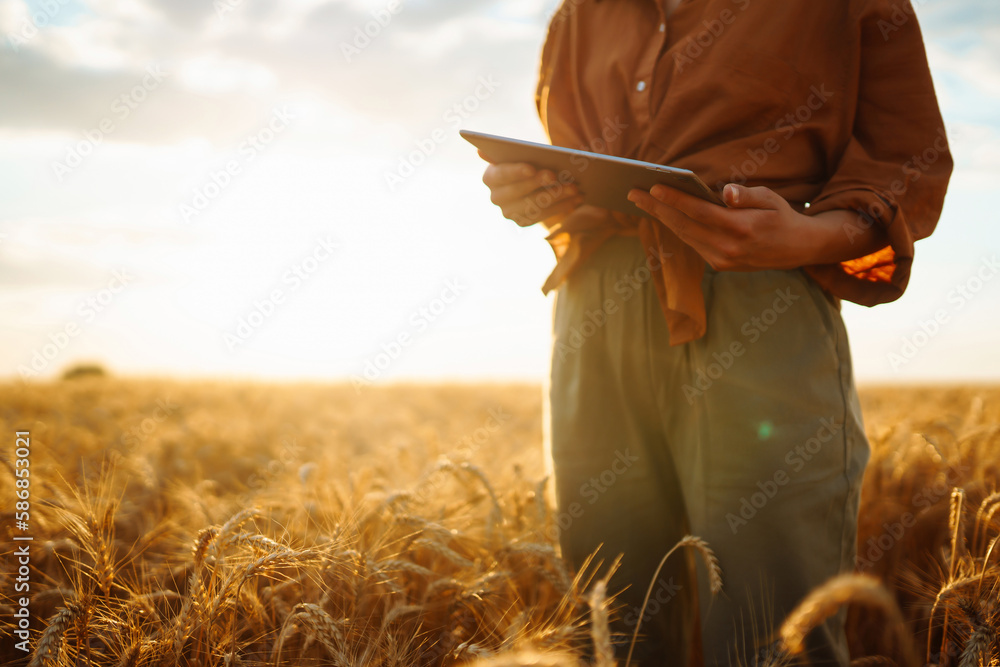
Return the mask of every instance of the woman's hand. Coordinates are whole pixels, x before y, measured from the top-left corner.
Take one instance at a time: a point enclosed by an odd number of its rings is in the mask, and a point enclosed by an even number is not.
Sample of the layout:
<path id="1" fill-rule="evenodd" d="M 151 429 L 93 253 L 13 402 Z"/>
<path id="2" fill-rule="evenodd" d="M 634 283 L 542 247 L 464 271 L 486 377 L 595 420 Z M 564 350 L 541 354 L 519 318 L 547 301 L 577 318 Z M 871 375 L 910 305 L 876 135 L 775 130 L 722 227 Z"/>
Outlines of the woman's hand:
<path id="1" fill-rule="evenodd" d="M 771 269 L 791 269 L 809 265 L 835 263 L 864 256 L 887 245 L 883 230 L 868 224 L 863 239 L 844 232 L 851 223 L 858 229 L 858 215 L 850 211 L 834 210 L 808 216 L 797 212 L 778 194 L 766 187 L 749 187 L 728 183 L 722 193 L 728 209 L 666 186 L 656 185 L 648 192 L 634 188 L 628 195 L 629 200 L 671 229 L 680 239 L 692 247 L 715 269 L 721 271 L 747 271 Z"/>
<path id="2" fill-rule="evenodd" d="M 484 172 L 483 181 L 491 190 L 491 201 L 500 208 L 504 216 L 523 227 L 547 220 L 561 214 L 568 213 L 581 204 L 582 200 L 575 185 L 560 183 L 551 170 L 538 170 L 528 163 L 490 163 Z M 480 156 L 489 162 L 488 158 L 480 151 Z"/>

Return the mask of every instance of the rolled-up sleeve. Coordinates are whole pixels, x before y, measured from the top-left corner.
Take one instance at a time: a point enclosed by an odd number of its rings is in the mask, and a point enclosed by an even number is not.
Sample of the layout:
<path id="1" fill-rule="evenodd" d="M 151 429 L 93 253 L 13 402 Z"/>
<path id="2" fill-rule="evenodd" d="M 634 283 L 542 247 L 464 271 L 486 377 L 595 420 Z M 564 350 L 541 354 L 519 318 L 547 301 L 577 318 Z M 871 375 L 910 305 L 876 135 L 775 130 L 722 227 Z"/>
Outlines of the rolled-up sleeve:
<path id="1" fill-rule="evenodd" d="M 870 0 L 862 4 L 857 23 L 857 96 L 851 137 L 831 176 L 805 213 L 811 215 L 839 208 L 858 213 L 858 221 L 843 227 L 848 239 L 858 238 L 873 224 L 884 229 L 888 245 L 874 253 L 837 264 L 806 267 L 806 271 L 834 296 L 868 306 L 891 301 L 901 296 L 907 286 L 914 254 L 914 242 L 930 235 L 940 217 L 953 163 L 925 53 L 921 31 L 911 5 L 903 0 Z"/>

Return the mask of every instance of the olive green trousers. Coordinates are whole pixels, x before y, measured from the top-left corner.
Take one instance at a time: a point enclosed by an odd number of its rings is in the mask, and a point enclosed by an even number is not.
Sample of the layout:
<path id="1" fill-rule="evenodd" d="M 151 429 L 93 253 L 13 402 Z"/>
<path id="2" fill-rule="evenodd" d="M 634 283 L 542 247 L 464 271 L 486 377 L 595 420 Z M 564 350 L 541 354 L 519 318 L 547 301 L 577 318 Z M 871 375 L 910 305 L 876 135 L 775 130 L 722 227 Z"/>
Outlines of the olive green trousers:
<path id="1" fill-rule="evenodd" d="M 620 553 L 622 565 L 610 581 L 610 590 L 626 589 L 616 598 L 616 650 L 623 661 L 633 630 L 641 626 L 633 662 L 642 665 L 686 665 L 703 655 L 705 665 L 754 664 L 766 657 L 784 617 L 814 588 L 854 567 L 860 486 L 869 451 L 853 379 L 847 335 L 837 306 L 803 271 L 717 272 L 707 266 L 702 286 L 707 310 L 707 334 L 699 340 L 673 347 L 650 275 L 650 262 L 636 237 L 612 237 L 556 291 L 546 441 L 554 471 L 562 554 L 577 567 L 596 550 L 606 565 Z M 848 665 L 843 611 L 812 632 L 806 647 L 811 664 Z M 662 556 L 687 533 L 703 538 L 715 553 L 722 571 L 722 592 L 712 595 L 704 563 L 688 548 L 671 557 L 654 583 L 644 612 L 642 602 Z"/>

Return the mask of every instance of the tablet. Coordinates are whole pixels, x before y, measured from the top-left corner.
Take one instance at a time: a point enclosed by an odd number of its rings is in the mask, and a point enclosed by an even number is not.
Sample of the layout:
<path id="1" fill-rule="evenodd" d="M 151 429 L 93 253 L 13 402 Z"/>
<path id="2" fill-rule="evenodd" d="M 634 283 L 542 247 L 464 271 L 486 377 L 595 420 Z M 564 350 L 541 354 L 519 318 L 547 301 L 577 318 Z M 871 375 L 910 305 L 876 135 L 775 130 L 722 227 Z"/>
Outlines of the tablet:
<path id="1" fill-rule="evenodd" d="M 540 169 L 548 169 L 555 173 L 559 183 L 575 183 L 584 199 L 584 203 L 633 215 L 649 217 L 648 213 L 637 207 L 626 198 L 628 193 L 633 187 L 647 191 L 656 184 L 664 184 L 718 205 L 725 206 L 720 196 L 710 188 L 692 171 L 684 169 L 586 151 L 531 142 L 466 130 L 460 130 L 460 135 L 478 148 L 494 162 L 522 162 L 529 163 Z"/>

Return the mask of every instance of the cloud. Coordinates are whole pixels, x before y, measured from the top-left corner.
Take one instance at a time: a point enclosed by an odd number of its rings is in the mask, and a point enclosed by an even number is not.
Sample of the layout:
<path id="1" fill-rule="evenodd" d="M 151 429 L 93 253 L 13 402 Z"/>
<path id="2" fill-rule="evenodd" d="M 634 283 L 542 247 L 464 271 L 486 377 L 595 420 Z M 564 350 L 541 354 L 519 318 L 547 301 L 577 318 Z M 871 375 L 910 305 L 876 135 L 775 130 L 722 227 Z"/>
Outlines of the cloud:
<path id="1" fill-rule="evenodd" d="M 53 253 L 38 248 L 33 251 L 14 255 L 8 252 L 0 264 L 0 287 L 19 290 L 38 288 L 82 289 L 100 285 L 107 280 L 106 272 L 99 263 L 93 262 L 63 253 Z"/>
<path id="2" fill-rule="evenodd" d="M 504 90 L 488 103 L 492 118 L 511 117 L 528 107 L 546 20 L 541 3 L 527 0 L 401 0 L 401 11 L 391 14 L 388 0 L 286 0 L 91 0 L 88 12 L 74 12 L 71 24 L 46 27 L 17 52 L 0 48 L 0 128 L 79 137 L 113 115 L 112 105 L 141 82 L 149 66 L 160 66 L 170 74 L 127 119 L 117 122 L 109 141 L 169 145 L 189 139 L 203 139 L 224 148 L 258 126 L 270 108 L 299 99 L 313 100 L 315 109 L 335 108 L 371 127 L 390 126 L 413 138 L 441 123 L 442 114 L 473 90 L 480 76 L 493 76 L 503 82 Z M 963 1 L 915 0 L 942 102 L 959 121 L 987 125 L 995 123 L 996 106 L 968 103 L 982 92 L 1000 99 L 1000 6 Z M 10 30 L 26 13 L 1 3 L 0 30 Z M 219 17 L 219 2 L 230 8 Z"/>
<path id="3" fill-rule="evenodd" d="M 403 7 L 383 28 L 371 15 L 381 3 L 330 2 L 315 6 L 303 2 L 283 4 L 227 0 L 233 9 L 220 18 L 207 0 L 134 0 L 120 4 L 99 0 L 91 4 L 92 13 L 79 16 L 73 25 L 45 27 L 17 50 L 0 49 L 0 127 L 79 134 L 91 130 L 112 113 L 112 104 L 141 82 L 149 66 L 161 67 L 170 74 L 129 120 L 118 124 L 111 140 L 156 144 L 200 136 L 218 144 L 230 140 L 236 128 L 252 127 L 263 110 L 301 93 L 325 100 L 376 122 L 406 123 L 415 132 L 442 113 L 482 75 L 516 72 L 518 77 L 533 78 L 543 32 L 541 22 L 527 19 L 524 3 L 517 3 L 513 12 L 498 0 L 472 2 L 460 0 L 404 1 Z M 343 51 L 368 26 L 367 44 L 349 62 Z M 0 15 L 0 27 L 11 29 L 17 17 Z"/>

